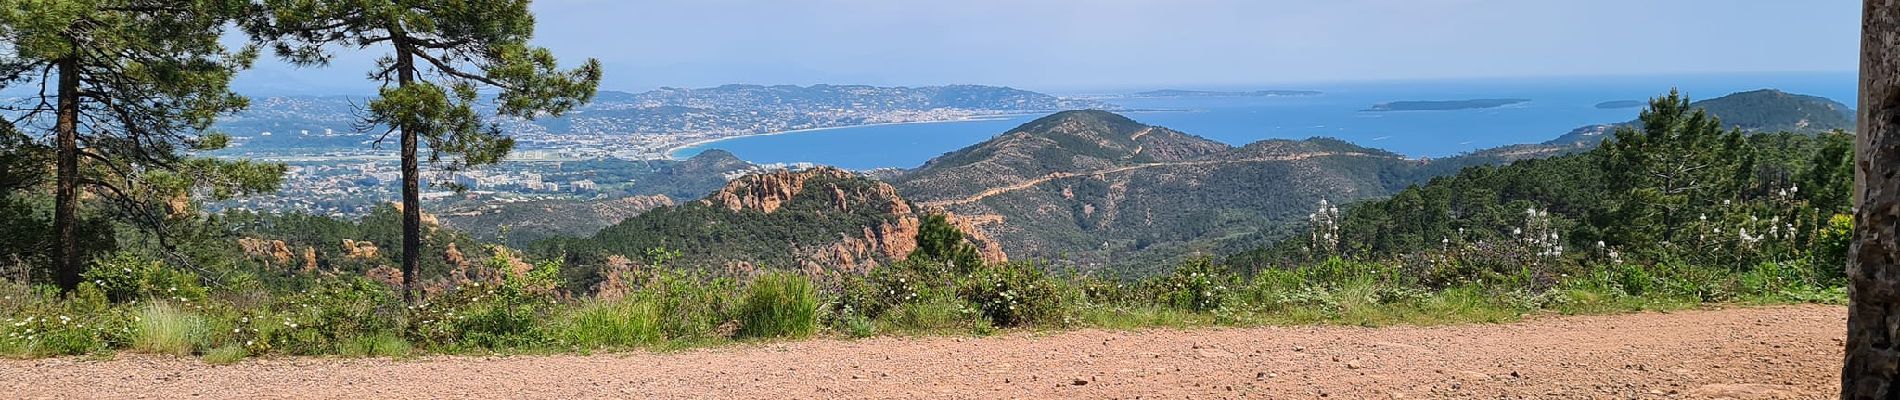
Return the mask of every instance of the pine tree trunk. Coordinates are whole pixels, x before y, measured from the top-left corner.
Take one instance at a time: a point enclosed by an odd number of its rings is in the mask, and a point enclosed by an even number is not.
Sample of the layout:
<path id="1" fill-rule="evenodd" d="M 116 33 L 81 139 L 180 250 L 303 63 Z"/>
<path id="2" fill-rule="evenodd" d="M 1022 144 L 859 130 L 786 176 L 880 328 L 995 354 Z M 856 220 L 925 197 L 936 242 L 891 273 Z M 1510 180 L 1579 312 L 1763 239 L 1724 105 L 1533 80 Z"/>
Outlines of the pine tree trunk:
<path id="1" fill-rule="evenodd" d="M 414 302 L 414 280 L 419 266 L 421 213 L 418 156 L 417 151 L 418 131 L 422 127 L 412 126 L 397 127 L 401 132 L 401 171 L 403 182 L 402 196 L 403 200 L 402 288 L 405 302 Z M 405 43 L 401 40 L 401 31 L 397 30 L 393 35 L 398 38 L 393 43 L 397 49 L 396 65 L 399 86 L 405 87 L 413 83 L 415 70 L 412 56 Z"/>
<path id="2" fill-rule="evenodd" d="M 56 236 L 54 245 L 55 279 L 61 290 L 69 292 L 77 288 L 83 266 L 78 241 L 77 227 L 78 179 L 78 156 L 77 129 L 79 106 L 78 92 L 79 76 L 77 59 L 70 57 L 58 62 L 56 67 L 58 71 L 56 117 L 54 129 L 56 137 L 56 183 L 54 221 Z"/>
<path id="3" fill-rule="evenodd" d="M 1847 269 L 1850 301 L 1844 365 L 1842 372 L 1842 399 L 1900 399 L 1900 388 L 1896 388 L 1896 378 L 1900 376 L 1900 265 L 1900 243 L 1896 236 L 1900 223 L 1900 131 L 1900 65 L 1900 0 L 1866 0 L 1863 5 L 1863 30 L 1861 50 L 1855 197 L 1856 212 L 1855 239 L 1849 252 Z"/>

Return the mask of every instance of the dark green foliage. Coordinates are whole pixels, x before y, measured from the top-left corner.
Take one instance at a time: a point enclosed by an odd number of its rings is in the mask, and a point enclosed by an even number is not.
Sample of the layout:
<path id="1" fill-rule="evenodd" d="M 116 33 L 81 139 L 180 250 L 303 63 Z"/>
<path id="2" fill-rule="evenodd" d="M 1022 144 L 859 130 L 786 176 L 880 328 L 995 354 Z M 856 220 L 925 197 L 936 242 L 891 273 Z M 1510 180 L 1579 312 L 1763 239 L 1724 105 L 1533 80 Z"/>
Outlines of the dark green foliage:
<path id="1" fill-rule="evenodd" d="M 562 257 L 578 268 L 571 276 L 577 285 L 589 285 L 600 278 L 596 269 L 611 255 L 639 255 L 651 249 L 678 249 L 677 267 L 718 271 L 735 264 L 783 268 L 802 268 L 813 262 L 802 250 L 829 244 L 845 237 L 862 237 L 866 229 L 894 223 L 904 216 L 891 207 L 902 199 L 886 195 L 877 181 L 834 169 L 778 173 L 743 177 L 736 186 L 752 180 L 769 180 L 796 174 L 811 174 L 792 196 L 770 212 L 756 207 L 728 208 L 721 199 L 713 198 L 654 209 L 605 228 L 589 239 L 557 238 L 532 244 L 529 252 L 545 258 Z"/>
<path id="2" fill-rule="evenodd" d="M 1185 262 L 1174 269 L 1170 274 L 1155 278 L 1143 283 L 1154 295 L 1156 303 L 1183 310 L 1198 312 L 1206 312 L 1222 308 L 1239 285 L 1239 278 L 1224 266 L 1218 265 L 1210 258 L 1196 258 Z"/>
<path id="3" fill-rule="evenodd" d="M 549 343 L 548 332 L 538 329 L 539 322 L 551 318 L 559 293 L 561 265 L 557 262 L 546 262 L 534 266 L 524 275 L 508 274 L 500 285 L 472 285 L 458 288 L 448 294 L 416 306 L 407 333 L 418 342 L 445 345 L 454 348 L 472 348 L 487 349 L 532 347 Z M 498 254 L 488 262 L 493 269 L 506 270 L 508 262 L 505 256 Z"/>
<path id="4" fill-rule="evenodd" d="M 1603 239 L 1614 245 L 1642 243 L 1679 243 L 1685 239 L 1686 225 L 1700 212 L 1725 200 L 1736 200 L 1741 189 L 1749 184 L 1756 160 L 1753 148 L 1748 146 L 1739 130 L 1723 130 L 1721 121 L 1690 105 L 1689 100 L 1672 91 L 1669 95 L 1651 101 L 1651 105 L 1640 114 L 1641 128 L 1622 127 L 1594 153 L 1604 174 L 1602 188 L 1605 193 L 1626 194 L 1625 200 L 1608 203 L 1603 217 L 1619 222 L 1604 225 Z"/>
<path id="5" fill-rule="evenodd" d="M 240 308 L 233 310 L 236 315 L 236 334 L 226 339 L 227 343 L 241 345 L 250 354 L 286 353 L 295 354 L 324 354 L 340 352 L 366 338 L 400 335 L 409 317 L 395 292 L 385 285 L 359 276 L 321 278 L 309 283 L 306 289 L 294 294 L 286 294 L 258 308 Z"/>
<path id="6" fill-rule="evenodd" d="M 1014 327 L 1030 325 L 1058 325 L 1066 323 L 1064 313 L 1070 309 L 1069 301 L 1061 282 L 1050 277 L 1036 263 L 1022 262 L 990 264 L 977 269 L 968 276 L 960 279 L 956 290 L 957 296 L 974 308 L 976 312 L 996 327 Z"/>
<path id="7" fill-rule="evenodd" d="M 140 300 L 155 301 L 193 301 L 203 299 L 208 293 L 207 289 L 200 285 L 199 277 L 194 274 L 167 267 L 160 261 L 147 259 L 134 254 L 120 252 L 108 258 L 99 260 L 82 275 L 85 281 L 95 285 L 106 294 L 108 299 L 117 302 Z"/>
<path id="8" fill-rule="evenodd" d="M 740 303 L 736 312 L 740 327 L 737 333 L 740 338 L 769 338 L 784 337 L 799 338 L 811 335 L 816 330 L 818 302 L 816 289 L 808 278 L 791 273 L 777 272 L 764 275 L 757 278 L 747 286 L 745 297 Z"/>
<path id="9" fill-rule="evenodd" d="M 908 257 L 912 259 L 928 260 L 948 265 L 953 272 L 965 273 L 983 265 L 983 261 L 976 247 L 966 241 L 964 233 L 948 222 L 946 216 L 941 214 L 931 214 L 922 219 L 917 238 L 917 248 Z"/>
<path id="10" fill-rule="evenodd" d="M 1623 127 L 1602 147 L 1579 153 L 1516 162 L 1505 166 L 1478 166 L 1401 191 L 1390 198 L 1347 206 L 1339 228 L 1343 254 L 1363 260 L 1400 260 L 1432 288 L 1512 279 L 1548 283 L 1565 274 L 1589 274 L 1587 264 L 1631 262 L 1667 262 L 1736 267 L 1776 261 L 1806 260 L 1815 265 L 1836 265 L 1842 253 L 1818 250 L 1817 234 L 1832 215 L 1848 212 L 1845 197 L 1853 181 L 1849 171 L 1851 136 L 1843 134 L 1744 133 L 1719 128 L 1724 123 L 1690 106 L 1688 100 L 1674 94 L 1658 98 L 1642 114 L 1642 128 Z M 1304 236 L 1266 248 L 1237 254 L 1228 261 L 1249 272 L 1315 262 Z"/>
<path id="11" fill-rule="evenodd" d="M 362 127 L 382 126 L 400 136 L 403 188 L 402 271 L 405 299 L 409 298 L 420 260 L 421 212 L 418 148 L 426 141 L 430 163 L 438 163 L 446 154 L 451 159 L 443 168 L 452 171 L 498 162 L 512 150 L 515 140 L 501 133 L 498 125 L 484 122 L 475 107 L 478 100 L 492 100 L 496 114 L 526 119 L 561 115 L 593 99 L 602 74 L 597 60 L 590 59 L 574 70 L 560 70 L 550 51 L 527 44 L 535 28 L 529 0 L 502 0 L 368 1 L 266 0 L 244 26 L 258 42 L 270 45 L 283 60 L 302 65 L 325 65 L 332 57 L 332 46 L 363 48 L 388 45 L 394 53 L 378 61 L 368 78 L 383 83 L 379 96 L 369 102 Z M 484 88 L 499 90 L 491 99 L 483 99 L 479 91 Z"/>
<path id="12" fill-rule="evenodd" d="M 232 0 L 180 1 L 136 0 L 107 1 L 0 1 L 0 40 L 9 51 L 0 55 L 0 89 L 33 88 L 5 125 L 6 155 L 0 155 L 0 181 L 9 194 L 38 189 L 38 178 L 18 179 L 21 173 L 53 174 L 53 202 L 48 251 L 59 282 L 66 291 L 76 288 L 84 259 L 99 252 L 79 245 L 99 223 L 87 220 L 98 217 L 147 230 L 160 248 L 168 247 L 168 226 L 180 223 L 186 210 L 173 209 L 174 200 L 191 196 L 218 199 L 273 190 L 281 180 L 283 165 L 189 157 L 188 151 L 218 149 L 228 144 L 228 137 L 206 130 L 217 117 L 245 108 L 248 100 L 228 90 L 230 80 L 255 57 L 254 49 L 228 49 L 220 42 L 230 24 L 254 11 L 250 2 Z M 51 143 L 29 143 L 12 136 L 14 129 L 36 132 Z"/>

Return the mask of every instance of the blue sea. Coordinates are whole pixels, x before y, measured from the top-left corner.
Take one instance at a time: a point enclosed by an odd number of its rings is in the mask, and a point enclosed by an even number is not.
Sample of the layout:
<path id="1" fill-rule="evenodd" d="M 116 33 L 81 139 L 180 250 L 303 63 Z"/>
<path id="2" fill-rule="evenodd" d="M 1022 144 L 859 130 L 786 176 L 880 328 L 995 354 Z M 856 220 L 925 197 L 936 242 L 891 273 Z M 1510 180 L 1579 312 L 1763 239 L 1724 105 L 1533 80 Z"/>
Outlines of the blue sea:
<path id="1" fill-rule="evenodd" d="M 1141 123 L 1162 126 L 1239 146 L 1259 140 L 1331 137 L 1416 157 L 1443 157 L 1496 146 L 1547 141 L 1583 125 L 1634 120 L 1640 108 L 1598 109 L 1597 103 L 1620 100 L 1644 100 L 1665 94 L 1674 87 L 1697 101 L 1741 91 L 1771 88 L 1793 93 L 1827 97 L 1854 107 L 1858 80 L 1853 72 L 1835 73 L 1799 73 L 1488 79 L 1324 83 L 1210 87 L 1152 87 L 1106 88 L 1057 94 L 1071 96 L 1128 93 L 1157 89 L 1181 89 L 1235 91 L 1275 89 L 1322 91 L 1322 95 L 1273 97 L 1201 97 L 1104 99 L 1127 110 L 1169 110 L 1124 112 Z M 933 157 L 992 138 L 1040 115 L 1028 115 L 986 120 L 864 126 L 736 138 L 703 144 L 674 153 L 683 158 L 711 148 L 725 149 L 752 163 L 810 162 L 852 169 L 913 168 Z M 1362 112 L 1377 103 L 1411 100 L 1457 100 L 1483 98 L 1523 98 L 1531 101 L 1496 108 L 1442 111 Z"/>

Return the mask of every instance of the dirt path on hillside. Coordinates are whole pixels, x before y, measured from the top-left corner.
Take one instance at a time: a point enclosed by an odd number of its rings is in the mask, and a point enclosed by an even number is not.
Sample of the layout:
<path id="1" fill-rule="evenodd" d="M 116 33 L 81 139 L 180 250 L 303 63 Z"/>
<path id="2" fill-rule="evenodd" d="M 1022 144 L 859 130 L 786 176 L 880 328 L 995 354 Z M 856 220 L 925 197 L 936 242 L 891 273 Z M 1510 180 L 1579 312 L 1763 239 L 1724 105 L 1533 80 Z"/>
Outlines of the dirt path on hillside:
<path id="1" fill-rule="evenodd" d="M 0 360 L 0 398 L 248 398 L 271 397 L 356 398 L 1272 398 L 1390 399 L 1395 398 L 1825 398 L 1837 397 L 1845 308 L 1828 306 L 1792 306 L 1587 317 L 1541 317 L 1513 324 L 1375 328 L 1317 327 L 1124 331 L 1089 330 L 1049 334 L 1016 334 L 984 338 L 884 338 L 850 341 L 822 340 L 777 344 L 756 344 L 664 354 L 643 353 L 582 356 L 434 357 L 406 361 L 291 358 L 253 360 L 230 366 L 207 366 L 196 361 L 148 356 L 121 356 L 115 359 Z"/>
<path id="2" fill-rule="evenodd" d="M 1295 161 L 1321 157 L 1342 156 L 1377 157 L 1387 157 L 1380 155 L 1357 152 L 1313 152 L 1281 156 L 1231 160 L 1212 160 L 1145 163 L 1084 172 L 1052 172 L 1041 177 L 1001 187 L 992 188 L 964 198 L 917 202 L 924 207 L 945 207 L 978 202 L 988 197 L 1029 188 L 1054 180 L 1085 176 L 1106 175 L 1140 169 L 1159 167 L 1205 165 Z"/>

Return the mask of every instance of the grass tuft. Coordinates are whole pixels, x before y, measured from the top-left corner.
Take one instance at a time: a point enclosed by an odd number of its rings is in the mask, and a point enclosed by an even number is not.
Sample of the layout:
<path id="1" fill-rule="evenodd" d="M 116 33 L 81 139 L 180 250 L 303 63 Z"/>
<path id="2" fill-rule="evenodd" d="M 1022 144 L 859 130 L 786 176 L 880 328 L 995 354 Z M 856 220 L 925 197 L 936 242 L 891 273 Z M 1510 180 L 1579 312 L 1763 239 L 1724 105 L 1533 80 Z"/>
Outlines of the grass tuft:
<path id="1" fill-rule="evenodd" d="M 817 290 L 808 278 L 790 273 L 771 273 L 758 278 L 747 287 L 747 292 L 736 313 L 741 325 L 737 336 L 745 338 L 770 338 L 783 337 L 800 338 L 810 336 L 817 328 Z"/>
<path id="2" fill-rule="evenodd" d="M 136 330 L 132 341 L 133 349 L 151 353 L 183 356 L 190 355 L 205 342 L 209 332 L 205 319 L 198 315 L 177 308 L 165 303 L 152 303 L 139 311 Z"/>

